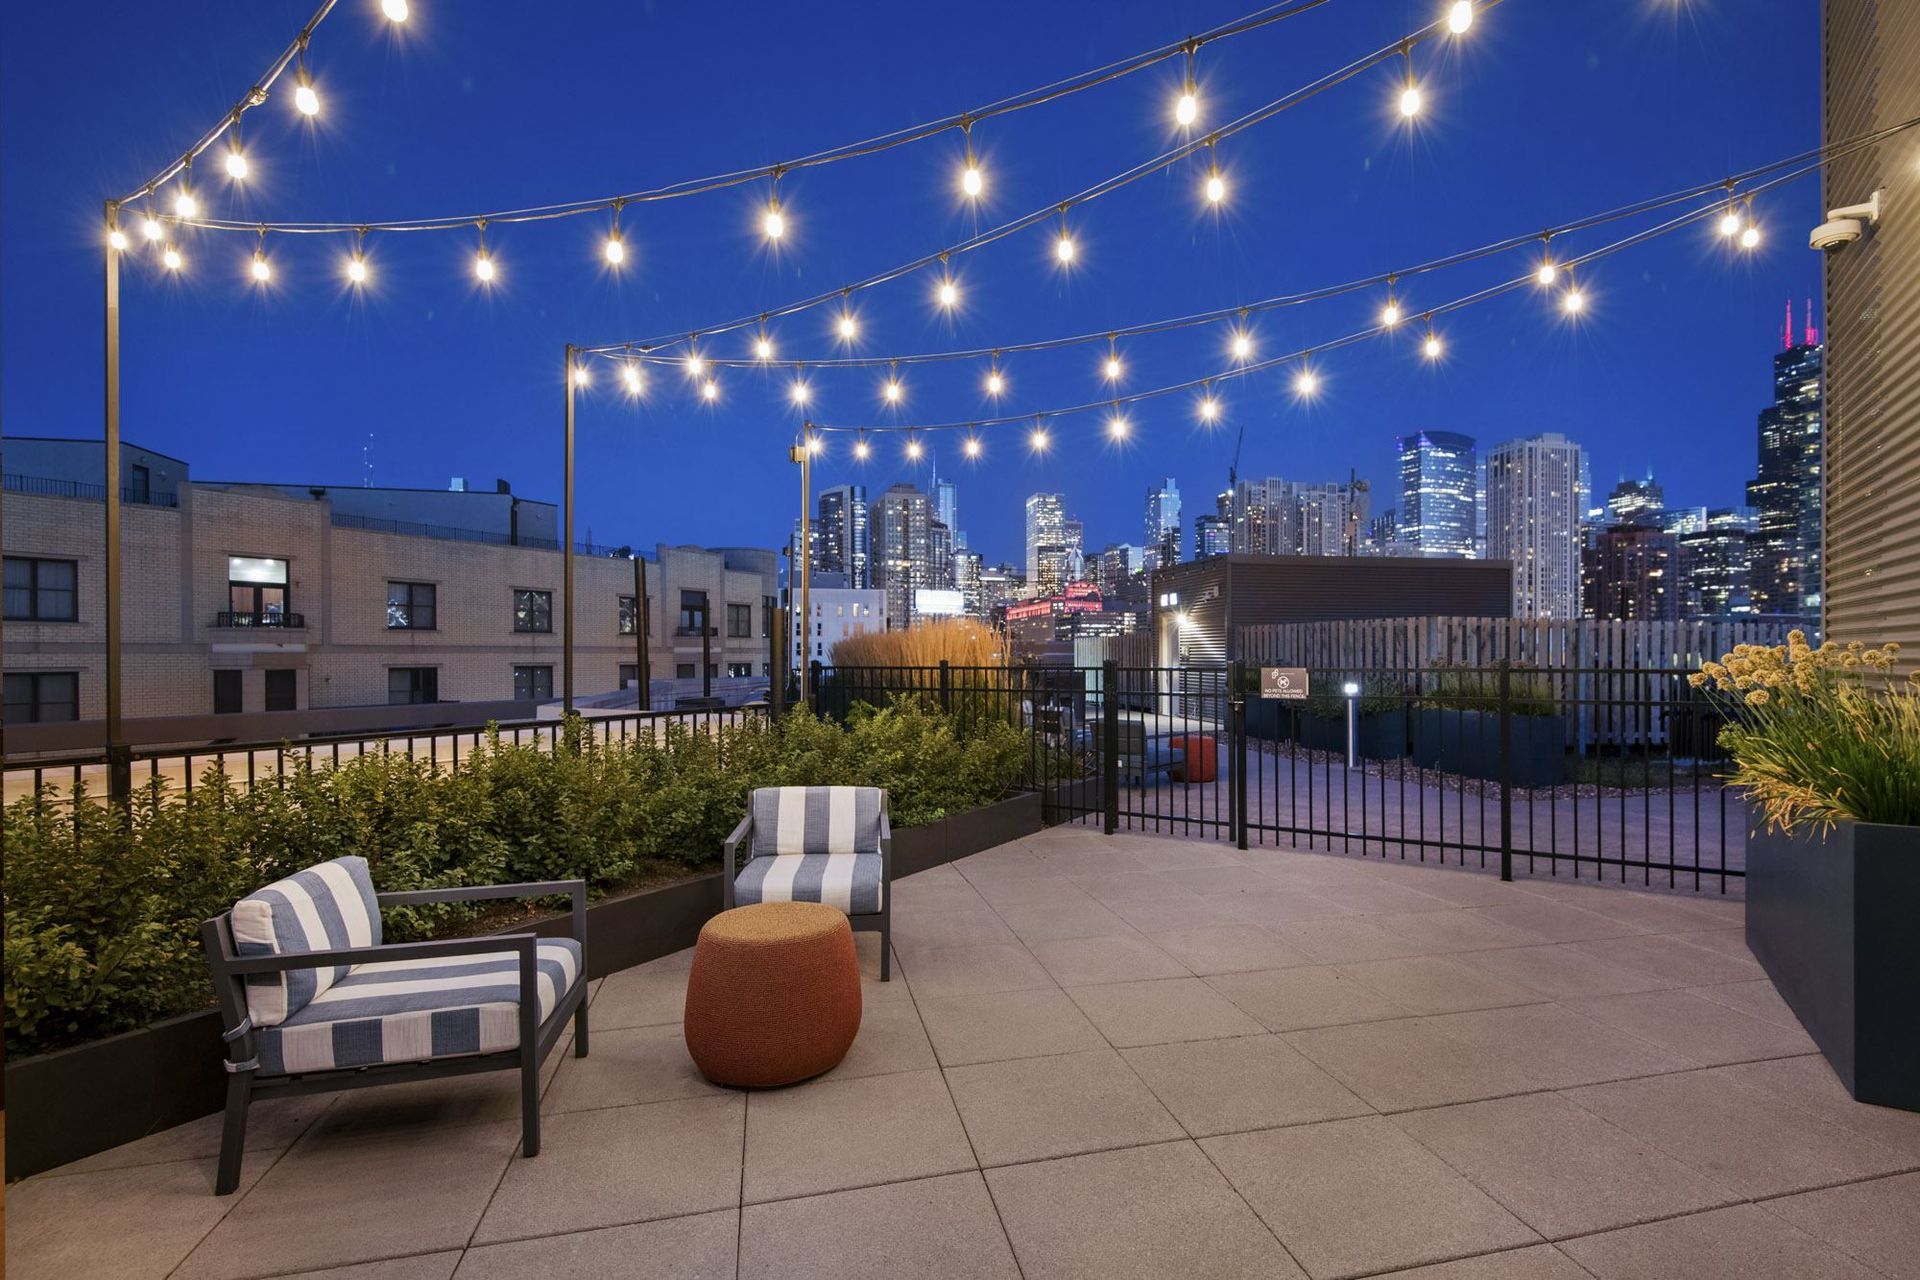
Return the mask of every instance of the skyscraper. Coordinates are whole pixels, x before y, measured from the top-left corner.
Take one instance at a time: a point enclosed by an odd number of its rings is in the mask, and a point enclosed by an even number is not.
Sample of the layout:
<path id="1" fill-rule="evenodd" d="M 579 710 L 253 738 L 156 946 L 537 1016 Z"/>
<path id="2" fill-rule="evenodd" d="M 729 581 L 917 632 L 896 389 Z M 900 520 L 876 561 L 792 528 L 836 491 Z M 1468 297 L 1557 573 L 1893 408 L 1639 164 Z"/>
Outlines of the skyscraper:
<path id="1" fill-rule="evenodd" d="M 1677 534 L 1682 592 L 1682 616 L 1727 617 L 1753 613 L 1749 580 L 1750 538 L 1754 522 L 1750 508 L 1717 509 L 1706 513 L 1702 528 Z"/>
<path id="2" fill-rule="evenodd" d="M 1194 559 L 1204 559 L 1230 553 L 1232 549 L 1232 523 L 1230 518 L 1216 513 L 1203 513 L 1194 519 Z"/>
<path id="3" fill-rule="evenodd" d="M 913 605 L 916 592 L 930 586 L 930 525 L 932 521 L 930 499 L 909 484 L 901 483 L 890 486 L 872 506 L 872 586 L 886 591 L 887 624 L 890 629 L 905 629 L 915 620 Z"/>
<path id="4" fill-rule="evenodd" d="M 957 491 L 954 481 L 939 479 L 935 477 L 932 487 L 933 516 L 944 524 L 950 532 L 956 547 L 964 546 L 964 538 L 957 522 Z"/>
<path id="5" fill-rule="evenodd" d="M 1249 554 L 1298 554 L 1301 546 L 1300 512 L 1296 484 L 1274 477 L 1261 481 L 1239 481 L 1234 488 L 1232 503 L 1232 548 L 1234 552 Z"/>
<path id="6" fill-rule="evenodd" d="M 1774 402 L 1760 412 L 1758 423 L 1759 454 L 1756 478 L 1746 486 L 1748 502 L 1756 511 L 1757 526 L 1752 545 L 1750 585 L 1756 613 L 1817 616 L 1821 606 L 1821 575 L 1824 347 L 1810 328 L 1805 340 L 1774 355 Z"/>
<path id="7" fill-rule="evenodd" d="M 1146 548 L 1149 569 L 1170 566 L 1180 562 L 1181 524 L 1181 498 L 1173 477 L 1167 477 L 1156 487 L 1149 490 L 1146 497 L 1145 518 Z"/>
<path id="8" fill-rule="evenodd" d="M 1606 500 L 1607 519 L 1609 524 L 1631 524 L 1658 525 L 1665 506 L 1664 488 L 1654 480 L 1650 471 L 1644 479 L 1622 479 L 1611 491 Z"/>
<path id="9" fill-rule="evenodd" d="M 1397 532 L 1400 540 L 1414 547 L 1417 555 L 1471 557 L 1475 554 L 1476 517 L 1478 501 L 1479 473 L 1476 443 L 1472 437 L 1452 432 L 1424 431 L 1399 438 L 1401 493 L 1401 517 Z"/>
<path id="10" fill-rule="evenodd" d="M 873 586 L 869 527 L 870 511 L 865 485 L 846 484 L 823 489 L 818 497 L 818 519 L 815 525 L 814 566 L 818 571 L 845 575 L 845 585 L 856 590 Z"/>
<path id="11" fill-rule="evenodd" d="M 1349 556 L 1358 554 L 1362 532 L 1370 521 L 1370 498 L 1366 482 L 1355 480 L 1293 486 L 1298 509 L 1298 553 L 1304 555 Z"/>
<path id="12" fill-rule="evenodd" d="M 1669 621 L 1679 617 L 1683 591 L 1678 572 L 1678 546 L 1676 536 L 1650 524 L 1628 522 L 1613 524 L 1601 531 L 1583 556 L 1583 605 L 1588 616 L 1606 619 Z"/>
<path id="13" fill-rule="evenodd" d="M 1068 581 L 1080 581 L 1086 578 L 1085 535 L 1083 522 L 1075 518 L 1068 518 L 1063 521 L 1063 542 L 1066 549 L 1066 576 Z"/>
<path id="14" fill-rule="evenodd" d="M 1060 594 L 1067 580 L 1068 558 L 1063 495 L 1056 493 L 1040 493 L 1029 496 L 1026 503 L 1026 589 L 1029 596 L 1046 596 Z"/>
<path id="15" fill-rule="evenodd" d="M 1512 561 L 1515 617 L 1571 618 L 1580 616 L 1581 558 L 1580 520 L 1587 504 L 1588 488 L 1584 450 L 1559 433 L 1546 433 L 1502 443 L 1488 452 L 1486 459 L 1486 533 L 1488 558 Z"/>

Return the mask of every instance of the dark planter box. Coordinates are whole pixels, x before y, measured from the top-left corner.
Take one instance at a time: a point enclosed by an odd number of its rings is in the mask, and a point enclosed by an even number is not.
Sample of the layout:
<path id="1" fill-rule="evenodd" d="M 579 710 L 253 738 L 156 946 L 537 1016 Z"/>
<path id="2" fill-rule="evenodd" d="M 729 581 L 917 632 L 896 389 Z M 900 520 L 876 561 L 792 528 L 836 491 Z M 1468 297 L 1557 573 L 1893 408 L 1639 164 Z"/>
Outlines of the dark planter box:
<path id="1" fill-rule="evenodd" d="M 1344 755 L 1347 749 L 1345 716 L 1314 715 L 1278 700 L 1249 698 L 1245 704 L 1248 737 L 1268 741 L 1295 741 L 1306 749 Z M 1360 713 L 1356 726 L 1357 748 L 1361 757 L 1369 759 L 1398 759 L 1408 754 L 1408 735 L 1405 709 Z"/>
<path id="2" fill-rule="evenodd" d="M 5 1064 L 7 1108 L 6 1178 L 22 1178 L 221 1110 L 225 1088 L 220 1018 L 213 1010 L 171 1018 L 139 1030 Z M 588 907 L 588 978 L 599 978 L 693 945 L 701 926 L 721 909 L 721 875 L 709 872 L 669 886 L 602 899 Z M 901 878 L 1041 829 L 1041 796 L 1032 792 L 952 816 L 927 826 L 894 830 L 894 875 Z M 536 921 L 532 929 L 546 937 L 565 933 L 565 916 Z"/>
<path id="3" fill-rule="evenodd" d="M 1920 1111 L 1920 927 L 1920 827 L 1843 823 L 1826 833 L 1754 830 L 1747 841 L 1746 938 L 1748 946 L 1854 1098 L 1867 1103 Z"/>
<path id="4" fill-rule="evenodd" d="M 1416 707 L 1411 714 L 1411 757 L 1417 766 L 1495 782 L 1501 778 L 1500 717 L 1498 711 Z M 1550 787 L 1566 782 L 1566 721 L 1564 715 L 1511 715 L 1510 782 L 1516 787 Z"/>

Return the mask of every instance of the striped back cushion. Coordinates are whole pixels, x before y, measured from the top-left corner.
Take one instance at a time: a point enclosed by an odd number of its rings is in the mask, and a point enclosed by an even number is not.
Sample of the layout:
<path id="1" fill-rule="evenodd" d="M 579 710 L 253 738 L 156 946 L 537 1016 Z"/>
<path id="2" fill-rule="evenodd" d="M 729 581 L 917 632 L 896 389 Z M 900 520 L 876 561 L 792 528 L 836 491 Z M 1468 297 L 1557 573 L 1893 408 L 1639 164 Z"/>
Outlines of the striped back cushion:
<path id="1" fill-rule="evenodd" d="M 784 787 L 756 789 L 751 799 L 754 856 L 873 853 L 879 852 L 880 815 L 886 795 L 880 788 L 835 786 L 831 787 Z"/>
<path id="2" fill-rule="evenodd" d="M 242 957 L 295 954 L 309 951 L 381 945 L 381 921 L 366 859 L 351 855 L 314 866 L 259 890 L 236 903 L 230 917 L 237 951 Z M 277 1026 L 348 974 L 350 965 L 335 966 L 247 976 L 248 1011 L 256 1026 Z"/>

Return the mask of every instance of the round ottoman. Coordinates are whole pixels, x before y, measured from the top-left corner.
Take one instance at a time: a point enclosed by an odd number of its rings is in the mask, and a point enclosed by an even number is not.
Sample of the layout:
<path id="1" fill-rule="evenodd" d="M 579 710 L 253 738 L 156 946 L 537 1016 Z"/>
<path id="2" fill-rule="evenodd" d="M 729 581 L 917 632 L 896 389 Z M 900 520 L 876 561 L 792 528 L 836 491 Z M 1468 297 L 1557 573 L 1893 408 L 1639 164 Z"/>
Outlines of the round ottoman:
<path id="1" fill-rule="evenodd" d="M 708 921 L 699 934 L 687 987 L 684 1026 L 687 1049 L 704 1077 L 721 1085 L 769 1087 L 794 1083 L 822 1073 L 840 1063 L 859 1030 L 862 1008 L 859 972 L 852 932 L 845 914 L 835 908 L 812 902 L 759 903 L 723 912 Z"/>

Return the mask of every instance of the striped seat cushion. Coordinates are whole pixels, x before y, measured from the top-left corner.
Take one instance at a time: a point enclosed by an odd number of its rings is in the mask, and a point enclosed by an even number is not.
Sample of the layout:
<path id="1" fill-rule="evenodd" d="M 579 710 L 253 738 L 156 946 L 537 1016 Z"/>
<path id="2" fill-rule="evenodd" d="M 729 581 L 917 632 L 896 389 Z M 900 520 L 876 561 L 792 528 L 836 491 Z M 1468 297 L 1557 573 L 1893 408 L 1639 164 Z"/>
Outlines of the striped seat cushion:
<path id="1" fill-rule="evenodd" d="M 366 859 L 350 855 L 311 867 L 259 890 L 236 903 L 230 917 L 236 950 L 241 957 L 274 956 L 321 950 L 381 945 L 382 924 Z M 347 965 L 247 976 L 247 1008 L 256 1028 L 281 1024 L 350 973 Z"/>
<path id="2" fill-rule="evenodd" d="M 753 856 L 871 854 L 879 852 L 880 818 L 886 795 L 880 788 L 831 786 L 759 788 L 752 793 Z"/>
<path id="3" fill-rule="evenodd" d="M 510 1050 L 519 1047 L 519 956 L 512 951 L 426 960 L 360 964 L 280 1025 L 259 1031 L 257 1043 L 262 1072 L 276 1074 L 409 1062 Z M 582 975 L 580 944 L 570 939 L 542 940 L 537 947 L 539 1017 L 543 1024 Z"/>
<path id="4" fill-rule="evenodd" d="M 850 915 L 875 914 L 882 910 L 884 895 L 882 859 L 877 853 L 787 854 L 752 859 L 735 879 L 735 898 L 738 905 L 784 901 L 816 902 L 835 907 Z"/>

